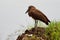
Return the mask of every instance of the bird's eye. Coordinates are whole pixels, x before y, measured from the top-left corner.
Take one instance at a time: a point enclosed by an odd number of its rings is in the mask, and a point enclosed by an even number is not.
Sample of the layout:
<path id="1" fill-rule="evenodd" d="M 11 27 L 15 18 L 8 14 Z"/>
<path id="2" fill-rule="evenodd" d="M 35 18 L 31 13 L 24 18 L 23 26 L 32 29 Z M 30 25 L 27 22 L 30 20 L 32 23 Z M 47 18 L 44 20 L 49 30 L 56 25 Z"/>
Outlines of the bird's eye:
<path id="1" fill-rule="evenodd" d="M 31 7 L 28 8 L 31 9 Z"/>

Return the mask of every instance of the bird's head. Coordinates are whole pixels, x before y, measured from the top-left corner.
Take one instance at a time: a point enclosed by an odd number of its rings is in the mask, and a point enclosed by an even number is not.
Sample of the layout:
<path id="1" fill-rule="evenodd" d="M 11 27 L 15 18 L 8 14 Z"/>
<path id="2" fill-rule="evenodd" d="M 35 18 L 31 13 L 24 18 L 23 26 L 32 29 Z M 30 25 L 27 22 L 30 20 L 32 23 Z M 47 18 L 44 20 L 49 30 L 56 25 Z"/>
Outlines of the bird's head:
<path id="1" fill-rule="evenodd" d="M 35 9 L 35 7 L 31 5 L 32 6 L 29 6 L 27 11 L 26 12 L 26 13 L 30 11 L 31 10 Z"/>

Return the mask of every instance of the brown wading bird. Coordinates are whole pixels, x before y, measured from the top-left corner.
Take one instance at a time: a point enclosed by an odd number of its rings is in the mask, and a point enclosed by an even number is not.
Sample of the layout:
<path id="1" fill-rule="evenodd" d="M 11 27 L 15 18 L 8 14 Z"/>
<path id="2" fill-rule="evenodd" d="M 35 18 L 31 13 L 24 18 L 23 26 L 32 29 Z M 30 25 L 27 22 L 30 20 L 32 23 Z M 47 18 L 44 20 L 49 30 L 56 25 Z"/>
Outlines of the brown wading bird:
<path id="1" fill-rule="evenodd" d="M 35 21 L 35 27 L 37 27 L 38 20 L 42 21 L 43 22 L 44 22 L 47 26 L 50 21 L 44 14 L 33 6 L 31 6 L 33 5 L 29 6 L 27 12 L 26 10 L 26 14 L 28 11 L 28 15 L 34 19 Z"/>

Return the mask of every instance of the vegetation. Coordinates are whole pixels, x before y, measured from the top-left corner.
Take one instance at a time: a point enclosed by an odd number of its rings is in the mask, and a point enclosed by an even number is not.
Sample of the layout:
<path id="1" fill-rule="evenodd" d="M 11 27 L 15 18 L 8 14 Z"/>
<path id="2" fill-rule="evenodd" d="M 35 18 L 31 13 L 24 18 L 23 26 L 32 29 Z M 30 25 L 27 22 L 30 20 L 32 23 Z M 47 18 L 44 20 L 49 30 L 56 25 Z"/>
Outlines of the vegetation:
<path id="1" fill-rule="evenodd" d="M 60 22 L 58 22 L 54 21 L 56 22 L 51 22 L 46 29 L 45 35 L 48 37 L 48 40 L 60 40 Z"/>

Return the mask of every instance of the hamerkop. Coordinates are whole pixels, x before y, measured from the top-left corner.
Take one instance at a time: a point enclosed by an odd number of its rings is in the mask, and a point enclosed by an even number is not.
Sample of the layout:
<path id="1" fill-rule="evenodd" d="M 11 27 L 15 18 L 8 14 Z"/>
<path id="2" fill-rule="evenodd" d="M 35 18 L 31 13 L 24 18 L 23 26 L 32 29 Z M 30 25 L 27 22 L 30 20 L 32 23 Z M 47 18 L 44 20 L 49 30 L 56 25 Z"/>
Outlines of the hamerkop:
<path id="1" fill-rule="evenodd" d="M 27 11 L 25 12 L 29 14 L 28 15 L 34 19 L 35 21 L 35 27 L 37 27 L 38 20 L 42 21 L 43 22 L 47 25 L 48 25 L 50 21 L 46 16 L 47 15 L 45 15 L 40 11 L 37 9 L 35 8 L 37 7 L 35 7 L 31 5 L 32 6 L 29 6 Z"/>

